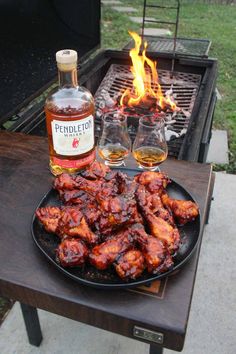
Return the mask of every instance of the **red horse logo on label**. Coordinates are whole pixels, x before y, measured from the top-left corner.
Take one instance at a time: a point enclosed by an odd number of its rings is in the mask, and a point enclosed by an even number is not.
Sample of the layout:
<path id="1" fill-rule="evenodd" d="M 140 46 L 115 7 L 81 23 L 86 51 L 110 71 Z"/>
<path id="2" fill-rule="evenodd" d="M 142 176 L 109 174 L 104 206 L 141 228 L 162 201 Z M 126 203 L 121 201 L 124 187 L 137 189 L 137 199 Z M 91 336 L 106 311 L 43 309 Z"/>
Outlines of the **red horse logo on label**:
<path id="1" fill-rule="evenodd" d="M 77 148 L 79 144 L 79 140 L 76 138 L 74 138 L 72 143 L 72 147 L 75 148 Z"/>

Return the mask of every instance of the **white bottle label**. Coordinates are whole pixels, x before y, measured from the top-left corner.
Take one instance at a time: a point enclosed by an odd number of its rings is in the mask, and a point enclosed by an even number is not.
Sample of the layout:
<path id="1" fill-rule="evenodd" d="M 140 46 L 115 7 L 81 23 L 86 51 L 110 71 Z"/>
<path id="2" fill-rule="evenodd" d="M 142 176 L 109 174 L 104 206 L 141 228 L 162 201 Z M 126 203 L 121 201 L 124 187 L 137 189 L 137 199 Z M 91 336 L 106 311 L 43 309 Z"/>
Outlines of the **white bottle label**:
<path id="1" fill-rule="evenodd" d="M 52 131 L 53 147 L 57 154 L 67 156 L 73 156 L 85 153 L 89 151 L 93 148 L 94 144 L 94 119 L 92 115 L 91 115 L 83 119 L 74 121 L 65 121 L 53 120 L 51 123 Z"/>

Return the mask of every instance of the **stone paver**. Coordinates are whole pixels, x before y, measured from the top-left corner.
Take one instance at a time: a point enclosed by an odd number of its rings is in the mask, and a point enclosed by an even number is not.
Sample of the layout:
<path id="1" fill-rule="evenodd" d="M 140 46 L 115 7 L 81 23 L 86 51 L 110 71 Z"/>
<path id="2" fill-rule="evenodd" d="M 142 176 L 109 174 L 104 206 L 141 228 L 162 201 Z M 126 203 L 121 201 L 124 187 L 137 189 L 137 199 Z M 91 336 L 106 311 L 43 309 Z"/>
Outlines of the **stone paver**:
<path id="1" fill-rule="evenodd" d="M 214 191 L 214 199 L 212 203 L 209 224 L 206 226 L 202 243 L 197 275 L 185 344 L 182 354 L 235 354 L 236 302 L 236 279 L 234 263 L 234 251 L 236 247 L 235 227 L 233 221 L 236 214 L 236 205 L 235 201 L 236 189 L 236 175 L 230 175 L 216 172 L 216 179 Z M 143 343 L 104 331 L 43 311 L 39 311 L 40 320 L 44 338 L 39 349 L 28 344 L 19 305 L 16 304 L 0 328 L 0 354 L 95 354 L 149 354 L 149 346 Z M 164 349 L 164 354 L 174 354 L 175 352 Z"/>
<path id="2" fill-rule="evenodd" d="M 173 33 L 171 31 L 167 29 L 157 28 L 145 28 L 144 31 L 144 35 L 151 36 L 169 36 Z"/>
<path id="3" fill-rule="evenodd" d="M 137 12 L 137 9 L 136 9 L 132 7 L 127 7 L 115 6 L 111 8 L 119 12 L 126 12 L 128 13 L 133 12 Z"/>
<path id="4" fill-rule="evenodd" d="M 210 162 L 220 164 L 227 164 L 229 163 L 228 150 L 228 144 L 227 131 L 221 130 L 212 130 L 212 135 L 211 139 L 208 153 L 207 158 L 207 162 Z"/>
<path id="5" fill-rule="evenodd" d="M 129 17 L 131 21 L 135 23 L 142 24 L 143 22 L 143 17 L 135 17 L 131 16 Z M 155 18 L 149 17 L 144 18 L 147 20 L 154 21 L 155 21 Z"/>
<path id="6" fill-rule="evenodd" d="M 103 5 L 120 5 L 123 3 L 121 1 L 115 0 L 103 0 L 101 1 Z"/>

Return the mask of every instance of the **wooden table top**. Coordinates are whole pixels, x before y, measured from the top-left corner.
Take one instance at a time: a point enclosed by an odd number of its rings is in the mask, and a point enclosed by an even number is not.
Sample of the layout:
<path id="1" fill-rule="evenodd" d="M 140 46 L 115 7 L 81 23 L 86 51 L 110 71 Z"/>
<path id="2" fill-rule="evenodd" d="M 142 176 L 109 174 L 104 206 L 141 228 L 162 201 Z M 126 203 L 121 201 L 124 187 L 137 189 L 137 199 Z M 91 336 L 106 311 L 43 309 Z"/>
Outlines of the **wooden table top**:
<path id="1" fill-rule="evenodd" d="M 30 228 L 33 213 L 42 197 L 50 189 L 53 178 L 48 169 L 48 150 L 47 139 L 18 133 L 0 132 L 0 139 L 0 268 L 0 294 L 29 305 L 39 308 L 107 330 L 133 338 L 134 325 L 163 333 L 164 337 L 163 346 L 175 350 L 179 350 L 183 347 L 190 307 L 199 253 L 200 245 L 191 260 L 176 274 L 154 285 L 157 289 L 149 291 L 144 289 L 111 291 L 95 289 L 81 285 L 66 277 L 53 267 L 41 253 L 35 245 L 32 238 Z M 209 200 L 209 193 L 211 177 L 211 166 L 207 164 L 202 164 L 173 160 L 167 160 L 161 167 L 165 171 L 195 197 L 200 207 L 201 213 L 201 237 L 204 226 Z M 129 167 L 136 167 L 135 162 L 129 159 Z"/>

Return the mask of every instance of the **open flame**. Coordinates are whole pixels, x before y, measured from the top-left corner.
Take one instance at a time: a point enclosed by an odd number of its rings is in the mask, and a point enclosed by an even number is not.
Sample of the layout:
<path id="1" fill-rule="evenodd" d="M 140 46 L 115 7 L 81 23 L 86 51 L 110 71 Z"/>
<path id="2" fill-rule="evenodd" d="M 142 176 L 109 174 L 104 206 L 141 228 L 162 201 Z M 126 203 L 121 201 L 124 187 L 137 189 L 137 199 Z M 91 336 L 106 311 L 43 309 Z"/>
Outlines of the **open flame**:
<path id="1" fill-rule="evenodd" d="M 133 66 L 131 67 L 131 71 L 134 77 L 133 84 L 133 89 L 131 90 L 127 88 L 123 94 L 120 100 L 120 105 L 123 106 L 135 107 L 136 106 L 146 106 L 147 108 L 152 104 L 154 99 L 156 108 L 157 106 L 159 110 L 163 110 L 170 109 L 173 111 L 178 110 L 178 108 L 171 98 L 170 96 L 165 97 L 162 92 L 161 86 L 158 81 L 158 75 L 156 67 L 156 62 L 149 59 L 146 55 L 147 42 L 144 43 L 144 49 L 141 56 L 139 55 L 140 49 L 142 42 L 141 37 L 137 33 L 129 31 L 129 33 L 135 41 L 135 47 L 130 50 L 129 54 L 131 58 Z M 150 68 L 150 70 L 145 70 L 145 66 Z"/>

